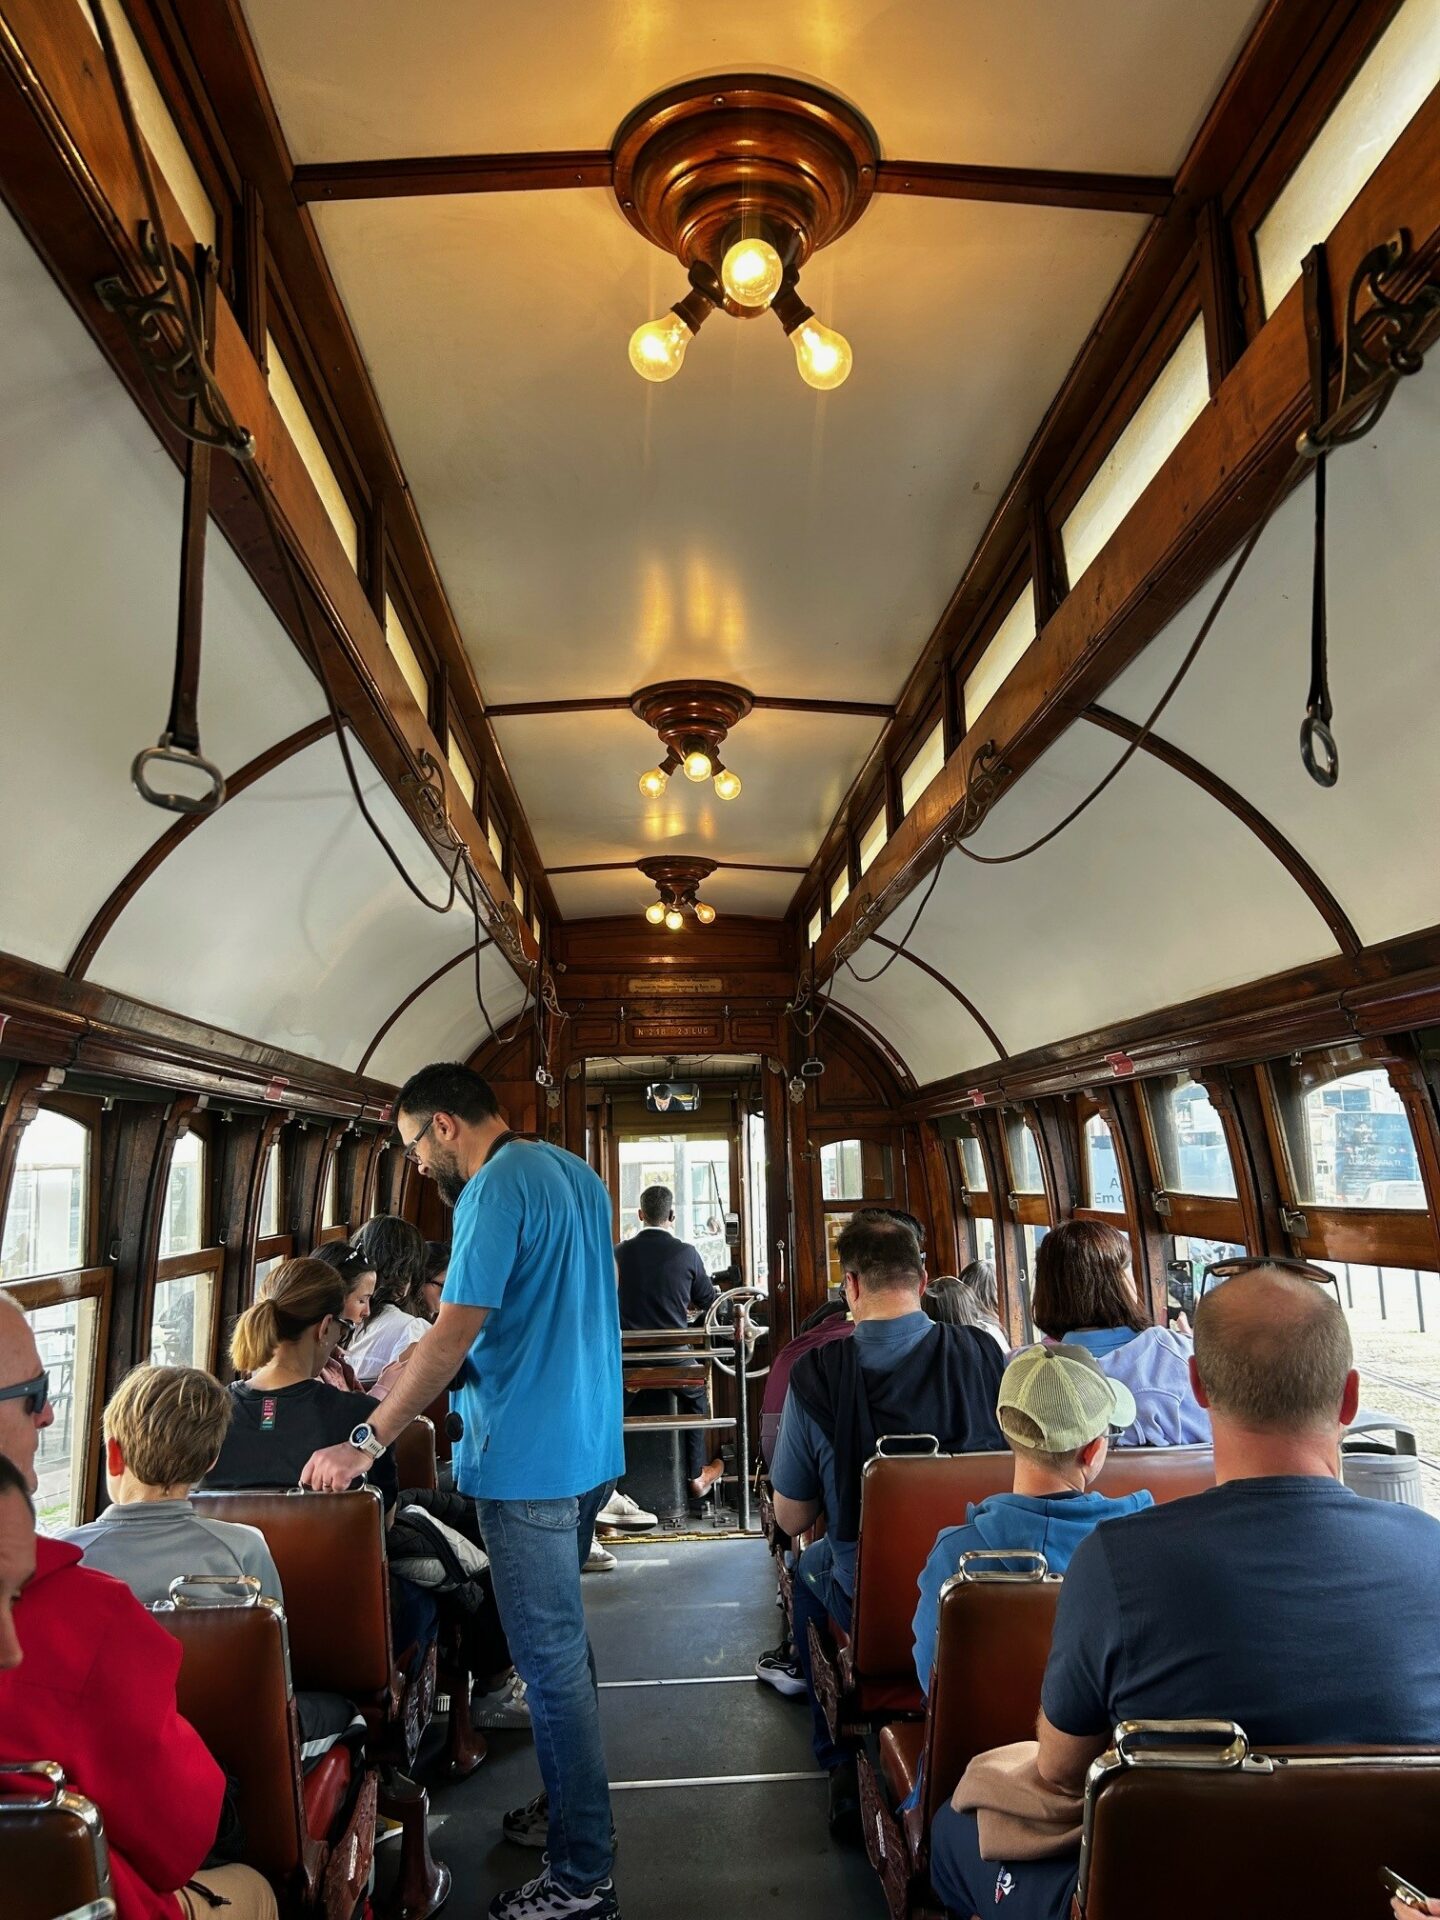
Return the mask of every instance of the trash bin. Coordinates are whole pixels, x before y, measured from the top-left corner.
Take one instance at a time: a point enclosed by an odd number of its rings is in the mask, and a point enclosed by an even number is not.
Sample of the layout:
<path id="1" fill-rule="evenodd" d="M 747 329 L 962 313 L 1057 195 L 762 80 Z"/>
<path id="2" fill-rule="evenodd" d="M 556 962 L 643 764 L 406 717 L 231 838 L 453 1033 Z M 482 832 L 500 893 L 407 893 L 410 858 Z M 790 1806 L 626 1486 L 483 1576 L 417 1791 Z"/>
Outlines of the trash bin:
<path id="1" fill-rule="evenodd" d="M 1358 1421 L 1347 1432 L 1340 1447 L 1343 1484 L 1365 1497 L 1423 1508 L 1425 1504 L 1415 1433 L 1392 1419 L 1377 1418 Z"/>

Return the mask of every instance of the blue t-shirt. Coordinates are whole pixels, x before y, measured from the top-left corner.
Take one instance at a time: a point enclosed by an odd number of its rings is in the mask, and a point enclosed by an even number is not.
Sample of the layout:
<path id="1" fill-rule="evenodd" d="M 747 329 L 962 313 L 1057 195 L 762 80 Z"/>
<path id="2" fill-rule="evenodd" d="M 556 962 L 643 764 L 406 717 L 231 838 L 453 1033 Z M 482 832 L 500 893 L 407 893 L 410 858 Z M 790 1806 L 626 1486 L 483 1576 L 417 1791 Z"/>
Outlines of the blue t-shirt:
<path id="1" fill-rule="evenodd" d="M 1103 1526 L 1077 1547 L 1064 1581 L 1042 1693 L 1043 1712 L 1058 1730 L 1080 1737 L 1106 1735 L 1121 1719 L 1216 1717 L 1235 1721 L 1255 1744 L 1440 1744 L 1440 1522 L 1416 1508 L 1363 1498 L 1326 1477 L 1241 1479 Z"/>
<path id="2" fill-rule="evenodd" d="M 444 1302 L 491 1310 L 468 1355 L 455 1401 L 465 1429 L 455 1455 L 456 1486 L 467 1496 L 503 1500 L 561 1498 L 581 1494 L 619 1477 L 624 1471 L 620 1347 L 610 1194 L 582 1159 L 545 1143 L 515 1140 L 505 1145 L 467 1182 L 456 1204 Z"/>
<path id="3" fill-rule="evenodd" d="M 1080 1346 L 1098 1360 L 1126 1345 L 1136 1338 L 1136 1330 L 1124 1325 L 1124 1327 L 1076 1330 L 1066 1334 L 1061 1343 Z"/>
<path id="4" fill-rule="evenodd" d="M 771 1465 L 771 1479 L 775 1490 L 790 1499 L 802 1502 L 818 1500 L 829 1516 L 839 1511 L 834 1452 L 826 1436 L 789 1390 L 786 1397 Z M 935 1324 L 918 1306 L 916 1311 L 893 1319 L 860 1321 L 853 1328 L 863 1370 L 868 1373 L 886 1374 L 930 1332 Z M 826 1560 L 830 1577 L 847 1597 L 853 1596 L 856 1542 L 838 1542 L 829 1536 L 831 1550 Z"/>

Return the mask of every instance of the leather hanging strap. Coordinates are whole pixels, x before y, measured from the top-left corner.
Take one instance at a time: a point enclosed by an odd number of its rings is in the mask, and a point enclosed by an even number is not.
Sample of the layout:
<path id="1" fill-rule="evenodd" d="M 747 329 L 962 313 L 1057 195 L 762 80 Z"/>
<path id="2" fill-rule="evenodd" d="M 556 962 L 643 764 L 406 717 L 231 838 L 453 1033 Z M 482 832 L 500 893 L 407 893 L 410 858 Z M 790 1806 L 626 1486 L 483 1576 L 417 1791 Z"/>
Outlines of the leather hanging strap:
<path id="1" fill-rule="evenodd" d="M 1326 558 L 1328 456 L 1321 433 L 1329 417 L 1329 371 L 1332 359 L 1329 282 L 1324 246 L 1319 244 L 1306 255 L 1302 265 L 1305 326 L 1309 358 L 1312 416 L 1310 434 L 1321 446 L 1315 456 L 1314 537 L 1311 620 L 1311 668 L 1305 715 L 1300 732 L 1302 759 L 1308 773 L 1319 784 L 1328 788 L 1337 784 L 1339 769 L 1338 749 L 1330 726 L 1333 711 L 1328 682 L 1328 634 Z"/>

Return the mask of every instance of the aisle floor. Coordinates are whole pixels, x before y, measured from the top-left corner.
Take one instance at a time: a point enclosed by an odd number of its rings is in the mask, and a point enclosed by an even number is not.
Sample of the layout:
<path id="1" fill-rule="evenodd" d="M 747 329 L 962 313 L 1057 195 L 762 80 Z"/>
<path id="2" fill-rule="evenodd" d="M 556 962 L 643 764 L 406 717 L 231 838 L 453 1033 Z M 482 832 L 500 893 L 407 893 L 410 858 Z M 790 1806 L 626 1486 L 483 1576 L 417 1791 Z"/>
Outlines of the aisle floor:
<path id="1" fill-rule="evenodd" d="M 884 1901 L 863 1853 L 833 1847 L 825 1827 L 825 1778 L 813 1767 L 804 1702 L 785 1699 L 753 1679 L 754 1657 L 780 1637 L 769 1554 L 760 1540 L 670 1541 L 661 1538 L 615 1543 L 617 1570 L 587 1577 L 583 1586 L 601 1686 L 601 1711 L 619 1841 L 616 1875 L 624 1920 L 730 1920 L 737 1915 L 854 1916 L 854 1920 L 883 1920 Z M 469 1782 L 432 1787 L 433 1853 L 453 1868 L 455 1887 L 446 1914 L 483 1916 L 494 1892 L 538 1873 L 540 1853 L 513 1847 L 500 1837 L 500 1814 L 530 1799 L 541 1784 L 528 1734 L 489 1734 L 490 1756 Z"/>

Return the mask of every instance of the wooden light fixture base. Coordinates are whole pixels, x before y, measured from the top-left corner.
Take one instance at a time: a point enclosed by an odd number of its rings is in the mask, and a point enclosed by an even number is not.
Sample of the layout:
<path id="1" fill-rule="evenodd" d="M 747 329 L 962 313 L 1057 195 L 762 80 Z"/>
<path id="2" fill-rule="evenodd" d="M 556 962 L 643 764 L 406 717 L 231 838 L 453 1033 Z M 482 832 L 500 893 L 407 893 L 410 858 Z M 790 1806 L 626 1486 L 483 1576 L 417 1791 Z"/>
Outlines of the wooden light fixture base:
<path id="1" fill-rule="evenodd" d="M 675 255 L 687 269 L 702 263 L 718 275 L 724 249 L 742 223 L 764 222 L 773 232 L 789 267 L 798 271 L 812 253 L 842 236 L 864 212 L 876 184 L 879 156 L 875 134 L 863 117 L 839 97 L 803 81 L 753 74 L 726 74 L 680 84 L 651 97 L 632 112 L 614 137 L 613 187 L 625 218 L 656 246 Z M 726 301 L 727 310 L 742 316 L 755 312 Z"/>
<path id="2" fill-rule="evenodd" d="M 662 900 L 669 904 L 693 903 L 700 886 L 717 868 L 718 862 L 709 858 L 675 855 L 663 855 L 645 858 L 636 862 L 637 869 L 655 884 Z"/>
<path id="3" fill-rule="evenodd" d="M 731 683 L 693 681 L 655 684 L 641 689 L 631 696 L 630 706 L 637 717 L 656 730 L 663 743 L 683 760 L 686 740 L 699 739 L 714 758 L 730 730 L 751 711 L 753 700 L 749 691 Z"/>

